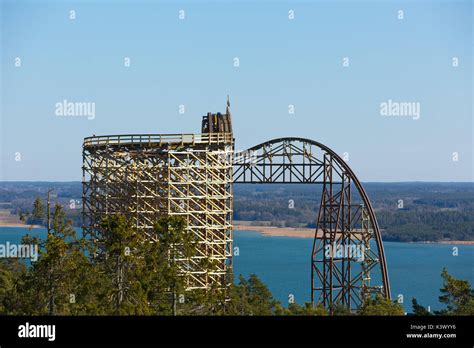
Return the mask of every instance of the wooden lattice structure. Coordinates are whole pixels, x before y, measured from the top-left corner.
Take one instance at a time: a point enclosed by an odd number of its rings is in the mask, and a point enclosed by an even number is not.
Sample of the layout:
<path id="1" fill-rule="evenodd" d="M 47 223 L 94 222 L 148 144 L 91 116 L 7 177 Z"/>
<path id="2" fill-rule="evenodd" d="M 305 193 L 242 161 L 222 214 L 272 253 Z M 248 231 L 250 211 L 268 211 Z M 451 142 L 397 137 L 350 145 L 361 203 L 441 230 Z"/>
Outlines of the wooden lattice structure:
<path id="1" fill-rule="evenodd" d="M 234 155 L 234 142 L 228 101 L 226 113 L 209 113 L 203 117 L 201 134 L 154 135 L 150 134 L 101 136 L 85 138 L 83 148 L 83 230 L 86 237 L 96 241 L 102 219 L 113 214 L 121 214 L 132 222 L 138 233 L 144 233 L 153 239 L 152 228 L 161 216 L 180 215 L 187 221 L 187 230 L 193 234 L 197 243 L 195 256 L 188 259 L 179 255 L 174 258 L 186 280 L 188 290 L 217 288 L 226 289 L 232 280 L 230 273 L 232 261 L 232 183 L 267 184 L 320 184 L 322 189 L 311 260 L 311 299 L 313 304 L 322 304 L 332 312 L 339 306 L 355 311 L 369 297 L 379 294 L 390 299 L 390 286 L 381 235 L 373 208 L 362 185 L 346 162 L 327 146 L 312 140 L 292 137 L 271 140 Z"/>
<path id="2" fill-rule="evenodd" d="M 83 146 L 83 234 L 94 241 L 100 232 L 100 225 L 103 218 L 115 214 L 121 214 L 131 221 L 139 233 L 144 233 L 153 238 L 152 230 L 155 223 L 160 217 L 168 215 L 180 215 L 187 221 L 187 229 L 193 233 L 197 242 L 195 255 L 189 259 L 181 258 L 175 259 L 186 279 L 188 289 L 208 289 L 212 286 L 227 287 L 231 279 L 226 276 L 231 267 L 232 235 L 232 168 L 234 144 L 230 123 L 230 113 L 226 112 L 225 132 L 216 131 L 211 127 L 209 133 L 195 134 L 153 135 L 149 134 L 131 135 L 96 136 L 85 138 Z M 222 115 L 210 114 L 215 121 L 223 119 Z"/>

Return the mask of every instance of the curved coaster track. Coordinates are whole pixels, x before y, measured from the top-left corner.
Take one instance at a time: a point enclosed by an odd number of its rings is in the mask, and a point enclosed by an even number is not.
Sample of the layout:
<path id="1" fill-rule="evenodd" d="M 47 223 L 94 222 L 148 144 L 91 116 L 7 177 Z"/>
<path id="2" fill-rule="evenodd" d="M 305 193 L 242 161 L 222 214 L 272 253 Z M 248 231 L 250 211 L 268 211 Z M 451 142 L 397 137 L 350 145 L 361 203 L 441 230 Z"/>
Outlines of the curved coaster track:
<path id="1" fill-rule="evenodd" d="M 271 140 L 234 154 L 233 183 L 266 184 L 322 184 L 322 190 L 311 257 L 311 300 L 314 305 L 321 304 L 332 313 L 338 306 L 350 310 L 356 310 L 368 297 L 378 294 L 390 299 L 390 288 L 386 262 L 380 231 L 372 205 L 362 185 L 346 162 L 332 150 L 323 144 L 308 139 L 288 137 Z"/>

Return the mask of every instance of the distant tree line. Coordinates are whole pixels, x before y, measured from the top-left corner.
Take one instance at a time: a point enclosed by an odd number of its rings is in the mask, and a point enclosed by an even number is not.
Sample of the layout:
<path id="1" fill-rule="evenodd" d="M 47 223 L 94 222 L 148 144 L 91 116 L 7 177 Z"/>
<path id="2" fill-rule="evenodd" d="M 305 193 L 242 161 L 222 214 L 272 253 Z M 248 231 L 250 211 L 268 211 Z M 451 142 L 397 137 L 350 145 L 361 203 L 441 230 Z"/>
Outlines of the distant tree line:
<path id="1" fill-rule="evenodd" d="M 466 183 L 368 183 L 364 185 L 375 210 L 384 240 L 406 242 L 416 242 L 450 240 L 474 241 L 474 184 Z M 321 187 L 316 185 L 239 185 L 234 186 L 234 220 L 242 220 L 251 221 L 255 224 L 266 224 L 279 227 L 304 227 L 315 228 L 321 192 Z M 9 183 L 0 183 L 0 204 L 9 203 L 8 208 L 28 224 L 40 224 L 45 222 L 35 218 L 31 208 L 32 203 L 39 192 L 44 193 L 50 185 L 57 194 L 56 200 L 64 206 L 65 215 L 77 227 L 81 226 L 82 220 L 81 198 L 82 192 L 80 182 L 62 183 Z M 403 200 L 403 208 L 399 207 L 399 200 Z M 358 195 L 354 193 L 354 200 Z"/>
<path id="2" fill-rule="evenodd" d="M 382 230 L 383 239 L 387 241 L 417 242 L 451 240 L 468 241 L 474 240 L 474 184 L 384 184 L 365 184 L 374 208 L 379 225 Z M 254 186 L 236 185 L 234 192 L 234 220 L 241 220 L 252 221 L 256 224 L 267 224 L 279 227 L 301 227 L 316 228 L 317 212 L 319 208 L 320 190 L 314 186 L 268 185 L 258 188 Z M 353 199 L 358 199 L 355 193 Z"/>

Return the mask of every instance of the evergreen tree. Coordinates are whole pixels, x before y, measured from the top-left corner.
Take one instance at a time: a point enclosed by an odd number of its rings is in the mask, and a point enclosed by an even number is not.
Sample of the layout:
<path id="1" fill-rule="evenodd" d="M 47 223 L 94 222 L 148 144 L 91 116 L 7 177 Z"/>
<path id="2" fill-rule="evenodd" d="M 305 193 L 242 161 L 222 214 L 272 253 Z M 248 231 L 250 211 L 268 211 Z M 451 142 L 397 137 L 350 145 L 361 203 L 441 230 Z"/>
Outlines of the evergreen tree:
<path id="1" fill-rule="evenodd" d="M 21 307 L 24 314 L 44 315 L 95 314 L 96 309 L 91 297 L 93 293 L 86 290 L 91 284 L 97 282 L 99 278 L 89 261 L 82 251 L 81 242 L 77 237 L 70 221 L 66 221 L 62 206 L 58 204 L 54 208 L 52 228 L 46 240 L 42 241 L 36 238 L 32 238 L 28 235 L 23 238 L 22 244 L 39 244 L 39 257 L 37 261 L 32 263 L 28 270 L 22 277 L 19 290 L 24 295 Z"/>
<path id="2" fill-rule="evenodd" d="M 247 281 L 241 274 L 240 276 L 238 285 L 233 286 L 230 304 L 229 307 L 228 314 L 235 315 L 260 315 L 264 316 L 285 314 L 285 311 L 280 302 L 274 299 L 270 291 L 267 287 L 255 274 L 251 274 Z"/>
<path id="3" fill-rule="evenodd" d="M 442 271 L 441 275 L 443 279 L 443 286 L 440 290 L 442 294 L 439 298 L 440 302 L 447 305 L 447 309 L 437 312 L 437 314 L 458 315 L 474 315 L 474 292 L 470 285 L 469 281 L 455 278 L 449 274 L 445 267 Z"/>
<path id="4" fill-rule="evenodd" d="M 106 313 L 116 315 L 142 315 L 151 314 L 148 304 L 145 287 L 143 286 L 141 278 L 145 267 L 144 248 L 148 242 L 142 233 L 137 233 L 135 228 L 121 215 L 116 215 L 104 218 L 101 225 L 98 243 L 103 251 L 94 261 L 100 273 L 104 275 L 104 281 L 103 288 L 105 292 L 101 297 L 103 302 L 99 305 L 106 309 Z"/>
<path id="5" fill-rule="evenodd" d="M 358 313 L 361 315 L 378 315 L 385 316 L 404 315 L 404 310 L 401 304 L 392 301 L 378 294 L 376 297 L 368 298 L 359 309 Z"/>
<path id="6" fill-rule="evenodd" d="M 293 303 L 289 304 L 287 311 L 285 311 L 286 316 L 287 315 L 306 316 L 327 316 L 328 314 L 327 310 L 320 304 L 321 305 L 314 306 L 310 303 L 307 302 L 302 306 L 296 303 Z"/>
<path id="7" fill-rule="evenodd" d="M 342 316 L 353 315 L 354 313 L 349 309 L 341 304 L 334 304 L 332 308 L 332 315 L 337 316 Z"/>
<path id="8" fill-rule="evenodd" d="M 186 229 L 186 222 L 182 217 L 174 216 L 167 216 L 159 219 L 154 226 L 153 242 L 147 243 L 145 257 L 145 268 L 143 274 L 143 279 L 147 280 L 147 294 L 150 305 L 153 307 L 154 314 L 170 315 L 187 314 L 198 314 L 194 312 L 202 306 L 202 302 L 205 296 L 205 292 L 197 291 L 190 292 L 186 290 L 186 279 L 182 272 L 181 268 L 188 267 L 193 267 L 189 260 L 196 253 L 196 243 L 194 239 L 194 234 Z"/>
<path id="9" fill-rule="evenodd" d="M 22 314 L 19 310 L 20 307 L 21 295 L 18 291 L 18 284 L 26 271 L 25 265 L 20 260 L 11 258 L 9 259 L 0 259 L 0 315 L 9 315 Z"/>
<path id="10" fill-rule="evenodd" d="M 42 224 L 45 214 L 44 207 L 42 201 L 39 197 L 37 197 L 34 202 L 33 206 L 33 210 L 31 216 L 30 223 L 35 224 Z"/>
<path id="11" fill-rule="evenodd" d="M 432 315 L 425 307 L 421 305 L 417 302 L 416 298 L 412 298 L 412 303 L 413 313 L 418 316 L 421 316 Z"/>

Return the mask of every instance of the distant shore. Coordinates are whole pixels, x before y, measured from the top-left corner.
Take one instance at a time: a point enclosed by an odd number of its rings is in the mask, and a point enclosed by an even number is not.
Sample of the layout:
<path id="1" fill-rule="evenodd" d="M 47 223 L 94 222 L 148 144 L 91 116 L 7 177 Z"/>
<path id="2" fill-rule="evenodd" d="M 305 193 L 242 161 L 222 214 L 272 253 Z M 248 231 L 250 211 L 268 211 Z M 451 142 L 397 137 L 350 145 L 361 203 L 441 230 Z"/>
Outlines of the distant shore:
<path id="1" fill-rule="evenodd" d="M 251 231 L 258 232 L 266 236 L 282 236 L 286 237 L 309 238 L 314 238 L 315 233 L 315 229 L 307 228 L 296 228 L 284 227 L 262 226 L 254 226 L 245 224 L 241 224 L 235 223 L 233 226 L 234 230 L 241 231 Z"/>
<path id="2" fill-rule="evenodd" d="M 257 232 L 265 236 L 273 237 L 276 236 L 283 237 L 306 238 L 314 238 L 315 230 L 314 228 L 305 228 L 301 227 L 297 228 L 290 227 L 258 226 L 252 225 L 247 221 L 234 221 L 233 229 L 236 231 L 244 231 Z M 28 225 L 12 218 L 16 215 L 5 216 L 0 215 L 0 227 L 12 227 L 35 228 L 42 228 L 45 226 L 37 225 Z M 436 241 L 408 242 L 415 244 L 440 244 L 463 245 L 474 245 L 474 241 L 455 241 L 447 240 L 445 241 Z"/>
<path id="3" fill-rule="evenodd" d="M 415 242 L 411 242 L 409 243 L 418 244 L 443 244 L 462 245 L 474 245 L 474 241 L 454 241 L 448 240 L 446 241 L 427 241 Z"/>
<path id="4" fill-rule="evenodd" d="M 40 228 L 44 226 L 38 225 L 28 225 L 21 221 L 17 215 L 13 214 L 12 214 L 7 210 L 3 209 L 1 210 L 0 211 L 0 227 L 17 227 L 36 228 Z"/>
<path id="5" fill-rule="evenodd" d="M 14 227 L 33 228 L 44 228 L 44 226 L 38 225 L 30 225 L 19 222 L 10 222 L 0 221 L 0 227 Z"/>
<path id="6" fill-rule="evenodd" d="M 234 221 L 233 229 L 237 231 L 249 231 L 256 232 L 260 233 L 265 236 L 279 236 L 284 237 L 307 238 L 314 238 L 315 232 L 315 228 L 297 228 L 285 227 L 263 226 L 256 226 L 252 225 L 247 221 Z M 464 245 L 474 245 L 474 241 L 428 241 L 424 242 L 411 242 L 409 243 L 426 244 L 441 244 Z"/>

